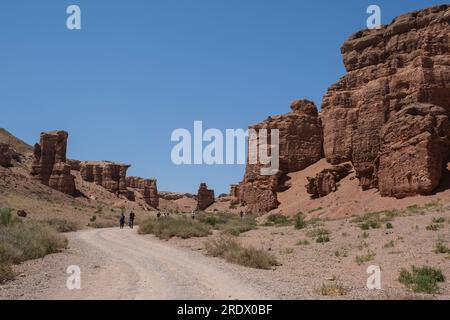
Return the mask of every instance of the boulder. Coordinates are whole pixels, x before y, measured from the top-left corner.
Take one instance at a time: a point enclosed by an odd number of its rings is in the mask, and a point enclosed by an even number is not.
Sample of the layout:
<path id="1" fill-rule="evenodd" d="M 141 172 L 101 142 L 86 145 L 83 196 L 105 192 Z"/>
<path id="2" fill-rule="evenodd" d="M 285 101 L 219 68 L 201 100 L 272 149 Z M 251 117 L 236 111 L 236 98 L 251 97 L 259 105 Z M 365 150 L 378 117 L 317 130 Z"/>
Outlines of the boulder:
<path id="1" fill-rule="evenodd" d="M 305 187 L 306 187 L 308 193 L 311 194 L 311 198 L 319 198 L 324 197 L 328 195 L 333 192 L 337 191 L 338 182 L 347 176 L 351 171 L 353 167 L 349 164 L 345 164 L 341 165 L 337 165 L 327 169 L 323 170 L 314 177 L 307 177 L 308 183 Z"/>

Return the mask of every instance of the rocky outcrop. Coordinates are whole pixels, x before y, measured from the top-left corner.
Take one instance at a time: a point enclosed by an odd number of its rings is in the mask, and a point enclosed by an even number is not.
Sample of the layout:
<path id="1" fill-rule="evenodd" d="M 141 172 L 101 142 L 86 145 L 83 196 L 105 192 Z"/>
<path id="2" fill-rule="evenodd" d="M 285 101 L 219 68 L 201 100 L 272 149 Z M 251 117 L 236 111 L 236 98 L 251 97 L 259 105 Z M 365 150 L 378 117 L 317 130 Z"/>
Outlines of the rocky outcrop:
<path id="1" fill-rule="evenodd" d="M 282 186 L 283 178 L 289 173 L 299 171 L 313 164 L 322 158 L 322 132 L 321 121 L 316 107 L 313 102 L 306 100 L 298 100 L 293 102 L 291 106 L 292 112 L 284 115 L 269 117 L 265 122 L 249 127 L 257 132 L 263 129 L 267 129 L 269 134 L 272 129 L 279 129 L 279 168 L 278 172 L 271 176 L 261 175 L 261 169 L 265 165 L 257 164 L 247 164 L 244 179 L 239 187 L 239 200 L 242 204 L 246 205 L 248 210 L 252 212 L 266 212 L 278 207 L 278 203 L 276 193 Z M 271 141 L 268 141 L 270 150 L 270 146 Z"/>
<path id="2" fill-rule="evenodd" d="M 79 164 L 80 168 L 80 173 L 83 180 L 87 182 L 91 182 L 103 187 L 107 190 L 118 195 L 121 194 L 127 195 L 126 174 L 128 169 L 131 165 L 110 162 L 108 161 L 102 161 L 100 162 L 82 162 Z"/>
<path id="3" fill-rule="evenodd" d="M 413 115 L 409 112 L 416 112 L 417 107 L 410 107 L 418 103 L 428 103 L 444 109 L 444 113 L 448 116 L 450 111 L 450 57 L 449 52 L 450 18 L 449 5 L 442 5 L 399 16 L 389 25 L 377 30 L 365 30 L 357 33 L 349 38 L 342 47 L 343 60 L 348 73 L 329 89 L 323 98 L 322 109 L 322 119 L 324 135 L 324 151 L 326 159 L 333 164 L 352 162 L 363 190 L 379 187 L 382 195 L 397 197 L 431 192 L 439 180 L 442 165 L 447 159 L 442 159 L 441 148 L 437 146 L 438 137 L 446 135 L 430 133 L 439 129 L 440 124 L 435 124 L 435 129 L 431 129 L 432 118 L 437 121 L 443 121 L 442 114 L 438 116 L 433 112 L 418 112 L 425 115 Z M 414 129 L 411 133 L 396 132 L 395 125 L 410 127 L 410 121 L 418 124 L 419 118 L 426 120 L 427 124 Z M 402 156 L 401 152 L 407 150 L 417 156 Z M 412 174 L 413 168 L 422 168 L 420 173 Z M 390 161 L 396 159 L 395 166 Z M 412 142 L 414 136 L 418 141 Z M 387 155 L 392 151 L 394 155 Z"/>
<path id="4" fill-rule="evenodd" d="M 428 104 L 414 104 L 404 108 L 392 117 L 383 128 L 381 135 L 381 147 L 378 173 L 380 195 L 401 198 L 420 194 L 424 195 L 432 192 L 439 184 L 443 169 L 447 162 L 450 144 L 450 123 L 445 109 Z"/>
<path id="5" fill-rule="evenodd" d="M 197 203 L 197 210 L 202 211 L 206 209 L 210 206 L 215 202 L 215 199 L 214 190 L 209 190 L 206 184 L 207 183 L 201 183 L 199 189 L 198 188 Z"/>
<path id="6" fill-rule="evenodd" d="M 131 176 L 126 178 L 126 186 L 130 188 L 135 189 L 142 194 L 144 199 L 146 203 L 156 209 L 159 207 L 159 196 L 157 188 L 157 179 L 147 179 L 136 177 Z"/>
<path id="7" fill-rule="evenodd" d="M 311 198 L 317 198 L 324 197 L 328 195 L 333 192 L 337 191 L 338 182 L 347 176 L 351 171 L 353 167 L 349 164 L 345 164 L 341 165 L 337 165 L 327 169 L 323 170 L 314 177 L 307 177 L 308 183 L 305 187 L 306 187 L 308 193 L 311 194 Z"/>
<path id="8" fill-rule="evenodd" d="M 12 156 L 10 147 L 8 144 L 0 142 L 0 166 L 2 166 L 6 167 L 11 166 Z"/>
<path id="9" fill-rule="evenodd" d="M 66 161 L 66 156 L 68 133 L 64 131 L 42 132 L 40 138 L 40 143 L 35 145 L 34 150 L 34 161 L 32 167 L 31 175 L 43 184 L 48 186 L 54 189 L 69 195 L 74 195 L 75 191 L 75 181 L 70 172 L 70 166 Z"/>

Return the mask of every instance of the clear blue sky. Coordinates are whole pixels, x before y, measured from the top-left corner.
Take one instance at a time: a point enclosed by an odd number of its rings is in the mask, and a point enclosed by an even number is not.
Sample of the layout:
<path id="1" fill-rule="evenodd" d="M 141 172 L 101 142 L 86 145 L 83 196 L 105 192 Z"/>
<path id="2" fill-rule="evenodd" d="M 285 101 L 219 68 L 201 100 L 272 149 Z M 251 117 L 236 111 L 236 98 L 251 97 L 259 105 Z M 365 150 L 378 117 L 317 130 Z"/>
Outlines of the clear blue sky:
<path id="1" fill-rule="evenodd" d="M 288 112 L 291 99 L 306 97 L 320 105 L 322 94 L 344 73 L 340 52 L 341 43 L 353 33 L 365 27 L 367 5 L 376 4 L 382 8 L 382 24 L 390 22 L 397 15 L 447 1 L 374 1 L 348 0 L 344 1 L 262 0 L 85 0 L 81 1 L 51 0 L 0 0 L 0 125 L 31 144 L 36 142 L 41 131 L 64 129 L 70 133 L 68 157 L 84 160 L 111 160 L 133 164 L 128 174 L 158 178 L 159 190 L 195 192 L 202 180 L 219 193 L 228 191 L 229 184 L 241 181 L 244 166 L 174 166 L 169 154 L 174 144 L 169 139 L 175 128 L 192 128 L 194 120 L 202 120 L 207 128 L 244 128 L 271 115 Z M 82 12 L 82 31 L 69 31 L 66 27 L 66 8 L 71 4 L 80 5 Z"/>

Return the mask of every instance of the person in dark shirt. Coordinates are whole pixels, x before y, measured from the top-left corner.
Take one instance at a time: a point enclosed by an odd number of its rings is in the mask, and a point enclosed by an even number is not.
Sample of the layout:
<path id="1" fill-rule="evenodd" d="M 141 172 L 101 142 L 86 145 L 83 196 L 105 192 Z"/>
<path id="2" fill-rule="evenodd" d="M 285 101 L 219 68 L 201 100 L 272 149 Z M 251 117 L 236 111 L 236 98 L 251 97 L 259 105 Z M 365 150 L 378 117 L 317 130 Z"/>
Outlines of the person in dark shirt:
<path id="1" fill-rule="evenodd" d="M 131 211 L 129 217 L 129 225 L 132 230 L 134 228 L 134 224 L 135 214 L 133 211 Z"/>

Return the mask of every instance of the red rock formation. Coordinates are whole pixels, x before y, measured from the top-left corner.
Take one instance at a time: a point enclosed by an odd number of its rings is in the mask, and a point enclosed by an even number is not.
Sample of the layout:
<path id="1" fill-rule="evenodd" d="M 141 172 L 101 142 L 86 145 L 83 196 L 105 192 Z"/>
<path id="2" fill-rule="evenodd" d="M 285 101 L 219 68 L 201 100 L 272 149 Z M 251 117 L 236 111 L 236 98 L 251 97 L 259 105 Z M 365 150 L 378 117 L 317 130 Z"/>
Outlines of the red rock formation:
<path id="1" fill-rule="evenodd" d="M 199 189 L 198 188 L 197 203 L 197 210 L 202 211 L 206 209 L 210 206 L 215 202 L 215 199 L 214 190 L 209 190 L 206 184 L 207 183 L 201 183 Z"/>
<path id="2" fill-rule="evenodd" d="M 68 133 L 64 131 L 52 131 L 54 132 L 41 133 L 40 144 L 36 144 L 34 148 L 34 153 L 35 159 L 33 164 L 31 173 L 35 179 L 48 186 L 61 192 L 71 195 L 75 194 L 75 183 L 74 178 L 70 173 L 70 165 L 66 163 L 66 156 Z"/>
<path id="3" fill-rule="evenodd" d="M 352 166 L 349 164 L 345 164 L 343 165 L 339 165 L 323 170 L 314 177 L 308 177 L 308 184 L 304 187 L 306 187 L 308 193 L 311 194 L 311 198 L 317 198 L 324 197 L 333 192 L 337 191 L 338 182 L 348 175 L 352 171 Z"/>
<path id="4" fill-rule="evenodd" d="M 10 148 L 8 144 L 2 143 L 0 141 L 0 166 L 6 166 L 4 167 L 11 166 L 12 157 Z"/>
<path id="5" fill-rule="evenodd" d="M 361 31 L 350 37 L 342 47 L 343 60 L 348 73 L 329 89 L 323 99 L 322 110 L 322 119 L 324 135 L 324 152 L 328 161 L 334 164 L 352 161 L 363 190 L 381 185 L 382 195 L 397 196 L 411 195 L 424 192 L 428 193 L 440 178 L 440 169 L 431 167 L 441 165 L 439 149 L 428 144 L 423 151 L 416 150 L 421 156 L 411 157 L 405 162 L 397 162 L 395 168 L 385 160 L 389 159 L 386 152 L 395 148 L 392 144 L 394 140 L 401 144 L 402 136 L 393 137 L 394 124 L 409 126 L 402 121 L 410 121 L 411 117 L 398 112 L 415 103 L 430 103 L 444 108 L 448 116 L 450 111 L 450 58 L 449 51 L 450 17 L 448 5 L 441 5 L 400 16 L 389 25 L 377 30 L 367 30 Z M 419 176 L 407 178 L 413 167 L 423 167 L 425 161 L 429 161 L 430 168 L 419 174 L 427 186 L 418 186 L 422 183 L 412 182 Z M 397 180 L 403 185 L 397 188 L 391 185 Z M 378 161 L 381 149 L 384 156 L 382 161 Z M 387 129 L 383 129 L 387 121 L 391 123 Z M 382 130 L 390 132 L 383 138 Z M 408 174 L 401 179 L 397 174 Z M 397 117 L 406 117 L 402 120 L 395 120 Z M 401 157 L 397 152 L 396 158 L 400 161 Z M 426 153 L 429 160 L 422 158 Z M 406 140 L 409 135 L 402 134 Z M 405 179 L 412 181 L 405 184 Z"/>
<path id="6" fill-rule="evenodd" d="M 126 173 L 130 165 L 116 163 L 105 161 L 99 162 L 80 162 L 80 173 L 83 180 L 88 182 L 92 182 L 100 186 L 113 193 L 118 194 L 122 194 L 126 195 L 128 190 L 126 184 Z"/>
<path id="7" fill-rule="evenodd" d="M 445 109 L 428 104 L 415 104 L 406 107 L 393 116 L 383 128 L 381 135 L 381 147 L 378 172 L 379 189 L 382 196 L 390 196 L 401 198 L 418 194 L 429 194 L 438 186 L 442 173 L 443 168 L 447 163 L 450 144 L 450 123 Z"/>
<path id="8" fill-rule="evenodd" d="M 159 196 L 157 188 L 157 179 L 146 179 L 138 177 L 126 177 L 126 186 L 130 188 L 135 189 L 142 194 L 146 203 L 156 209 L 159 207 Z"/>
<path id="9" fill-rule="evenodd" d="M 266 212 L 275 208 L 279 205 L 276 194 L 279 189 L 286 174 L 304 169 L 318 161 L 322 158 L 322 130 L 321 123 L 316 106 L 313 102 L 306 100 L 299 100 L 292 103 L 291 108 L 293 112 L 279 116 L 270 117 L 262 123 L 249 127 L 259 132 L 260 129 L 268 129 L 268 131 L 275 129 L 279 129 L 279 172 L 272 176 L 265 176 L 261 175 L 262 164 L 247 164 L 244 178 L 239 187 L 239 199 L 242 204 L 247 205 L 247 210 L 253 212 Z"/>

